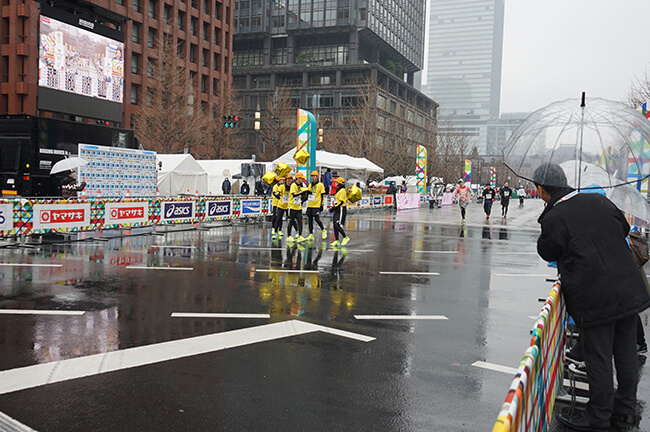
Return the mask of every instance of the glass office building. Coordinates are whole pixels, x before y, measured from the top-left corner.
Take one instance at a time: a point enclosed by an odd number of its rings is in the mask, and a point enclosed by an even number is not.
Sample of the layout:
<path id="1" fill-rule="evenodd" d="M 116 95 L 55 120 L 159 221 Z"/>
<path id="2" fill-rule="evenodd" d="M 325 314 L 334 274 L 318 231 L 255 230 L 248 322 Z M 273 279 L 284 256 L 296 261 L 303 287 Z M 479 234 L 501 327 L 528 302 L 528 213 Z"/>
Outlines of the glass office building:
<path id="1" fill-rule="evenodd" d="M 426 79 L 422 86 L 422 91 L 440 104 L 439 117 L 469 136 L 471 147 L 476 146 L 480 154 L 494 154 L 497 150 L 497 144 L 488 135 L 488 124 L 499 119 L 504 15 L 504 0 L 430 0 L 428 40 L 428 49 L 424 75 Z"/>

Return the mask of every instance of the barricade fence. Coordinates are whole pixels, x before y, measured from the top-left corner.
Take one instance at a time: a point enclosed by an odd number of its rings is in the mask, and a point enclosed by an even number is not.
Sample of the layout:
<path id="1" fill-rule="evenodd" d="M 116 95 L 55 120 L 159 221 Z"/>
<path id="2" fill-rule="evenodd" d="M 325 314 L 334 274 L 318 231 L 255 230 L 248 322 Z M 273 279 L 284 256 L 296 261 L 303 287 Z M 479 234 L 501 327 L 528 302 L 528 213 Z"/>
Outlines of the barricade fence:
<path id="1" fill-rule="evenodd" d="M 268 197 L 220 196 L 186 196 L 177 198 L 165 198 L 161 197 L 145 198 L 106 199 L 98 198 L 66 200 L 62 199 L 20 199 L 0 201 L 0 236 L 7 236 L 101 230 L 108 229 L 127 228 L 171 224 L 212 222 L 216 221 L 266 216 L 270 215 L 272 199 Z M 393 205 L 393 196 L 364 196 L 359 202 L 350 205 L 351 209 L 361 209 L 380 208 Z M 329 209 L 332 204 L 332 197 L 325 197 L 324 208 Z"/>
<path id="2" fill-rule="evenodd" d="M 525 353 L 494 426 L 492 432 L 501 432 L 548 431 L 552 418 L 555 399 L 563 384 L 563 366 L 564 348 L 567 316 L 563 299 L 560 293 L 560 285 L 558 281 L 554 286 L 547 298 L 533 328 L 531 343 Z"/>

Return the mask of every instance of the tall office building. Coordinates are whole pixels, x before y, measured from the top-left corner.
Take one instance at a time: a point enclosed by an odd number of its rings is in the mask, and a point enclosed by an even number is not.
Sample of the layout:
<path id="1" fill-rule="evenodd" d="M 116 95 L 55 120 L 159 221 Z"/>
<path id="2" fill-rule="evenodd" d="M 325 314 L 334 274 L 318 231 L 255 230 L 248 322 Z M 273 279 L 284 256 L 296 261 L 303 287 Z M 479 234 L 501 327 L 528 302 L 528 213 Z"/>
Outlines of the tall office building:
<path id="1" fill-rule="evenodd" d="M 422 86 L 423 92 L 440 103 L 439 117 L 442 125 L 450 124 L 454 129 L 459 129 L 468 136 L 470 145 L 477 147 L 480 154 L 495 154 L 497 146 L 493 139 L 489 139 L 488 126 L 499 119 L 504 15 L 504 0 L 430 0 L 427 57 L 425 63 L 425 81 Z"/>
<path id="2" fill-rule="evenodd" d="M 350 113 L 359 99 L 357 95 L 365 83 L 372 82 L 378 86 L 378 127 L 381 131 L 378 144 L 390 148 L 395 141 L 407 141 L 412 144 L 426 144 L 425 130 L 435 121 L 437 104 L 412 86 L 414 73 L 422 69 L 424 50 L 425 0 L 275 0 L 268 2 L 260 0 L 235 0 L 233 66 L 234 85 L 242 97 L 245 117 L 251 117 L 258 105 L 264 110 L 269 95 L 278 87 L 289 89 L 293 107 L 316 111 L 321 127 L 343 127 L 356 123 Z M 407 126 L 407 130 L 401 137 L 386 119 L 397 115 Z M 251 133 L 247 139 L 252 150 L 255 146 L 255 133 Z"/>
<path id="3" fill-rule="evenodd" d="M 190 75 L 200 88 L 200 101 L 206 109 L 220 102 L 215 91 L 219 81 L 231 82 L 230 66 L 232 59 L 232 0 L 3 0 L 0 15 L 0 115 L 34 115 L 71 120 L 98 120 L 130 129 L 132 116 L 156 90 L 150 76 L 153 70 L 147 66 L 156 60 L 158 53 L 156 45 L 163 33 L 170 35 Z"/>

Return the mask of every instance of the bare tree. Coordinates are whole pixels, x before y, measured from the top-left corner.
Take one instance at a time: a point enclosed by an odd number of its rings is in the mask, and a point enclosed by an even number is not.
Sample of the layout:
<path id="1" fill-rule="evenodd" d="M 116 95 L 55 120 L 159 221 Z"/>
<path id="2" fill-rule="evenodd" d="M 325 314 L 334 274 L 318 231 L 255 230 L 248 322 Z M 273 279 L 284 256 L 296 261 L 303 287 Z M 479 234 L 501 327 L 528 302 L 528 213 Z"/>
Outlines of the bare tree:
<path id="1" fill-rule="evenodd" d="M 428 153 L 428 175 L 443 178 L 445 182 L 452 183 L 463 176 L 464 169 L 465 157 L 468 156 L 471 143 L 471 140 L 467 133 L 456 127 L 448 120 L 438 120 L 437 136 L 432 149 Z"/>
<path id="2" fill-rule="evenodd" d="M 277 126 L 277 156 L 280 156 L 296 146 L 297 109 L 294 106 L 290 97 L 290 90 L 284 86 L 277 88 L 277 100 L 276 93 L 269 95 L 267 100 L 266 109 L 261 112 L 260 129 L 260 139 L 264 141 L 265 145 L 264 151 L 258 154 L 259 160 L 268 161 L 273 160 L 275 156 L 275 148 L 276 128 Z"/>
<path id="3" fill-rule="evenodd" d="M 626 95 L 624 101 L 630 108 L 637 109 L 644 103 L 650 101 L 650 75 L 646 69 L 641 77 L 635 76 L 630 89 Z"/>

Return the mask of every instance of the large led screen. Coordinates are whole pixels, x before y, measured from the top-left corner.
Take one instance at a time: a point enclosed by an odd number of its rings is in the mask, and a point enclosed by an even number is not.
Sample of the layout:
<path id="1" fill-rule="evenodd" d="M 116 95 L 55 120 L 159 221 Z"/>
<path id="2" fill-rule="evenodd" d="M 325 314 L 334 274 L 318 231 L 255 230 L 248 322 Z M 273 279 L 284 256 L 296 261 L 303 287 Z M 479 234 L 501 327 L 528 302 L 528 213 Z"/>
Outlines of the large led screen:
<path id="1" fill-rule="evenodd" d="M 41 16 L 40 27 L 39 71 L 39 87 L 98 99 L 104 101 L 121 104 L 123 100 L 124 66 L 124 43 L 46 16 Z M 59 102 L 66 101 L 65 96 Z M 56 106 L 50 107 L 57 111 Z M 58 101 L 51 101 L 54 105 Z"/>

